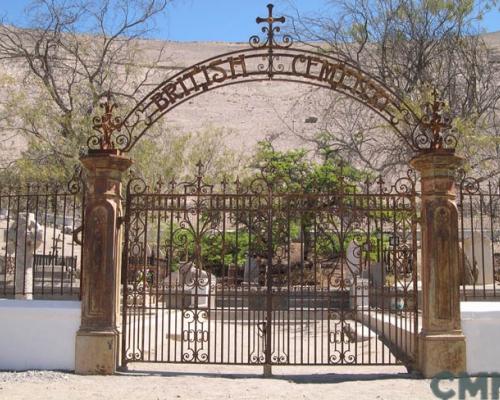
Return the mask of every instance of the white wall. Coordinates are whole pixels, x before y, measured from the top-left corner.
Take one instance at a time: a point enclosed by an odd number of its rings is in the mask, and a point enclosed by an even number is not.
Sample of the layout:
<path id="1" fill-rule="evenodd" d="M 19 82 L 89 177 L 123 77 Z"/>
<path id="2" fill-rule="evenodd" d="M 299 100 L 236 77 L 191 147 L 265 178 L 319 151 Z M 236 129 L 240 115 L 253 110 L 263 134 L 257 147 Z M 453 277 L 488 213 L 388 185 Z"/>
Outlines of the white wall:
<path id="1" fill-rule="evenodd" d="M 75 343 L 76 333 L 79 328 L 81 315 L 80 301 L 7 300 L 0 298 L 0 370 L 18 370 L 39 369 L 74 370 L 75 364 Z M 467 351 L 467 372 L 471 374 L 500 372 L 500 302 L 461 302 L 461 310 L 462 328 L 466 337 Z"/>
<path id="2" fill-rule="evenodd" d="M 0 298 L 0 370 L 21 370 L 36 369 L 75 370 L 75 343 L 76 333 L 80 325 L 81 310 L 79 301 L 8 300 Z"/>
<path id="3" fill-rule="evenodd" d="M 466 339 L 466 352 L 467 374 L 476 374 L 481 372 L 492 373 L 500 373 L 500 302 L 461 302 L 461 315 L 462 329 Z"/>

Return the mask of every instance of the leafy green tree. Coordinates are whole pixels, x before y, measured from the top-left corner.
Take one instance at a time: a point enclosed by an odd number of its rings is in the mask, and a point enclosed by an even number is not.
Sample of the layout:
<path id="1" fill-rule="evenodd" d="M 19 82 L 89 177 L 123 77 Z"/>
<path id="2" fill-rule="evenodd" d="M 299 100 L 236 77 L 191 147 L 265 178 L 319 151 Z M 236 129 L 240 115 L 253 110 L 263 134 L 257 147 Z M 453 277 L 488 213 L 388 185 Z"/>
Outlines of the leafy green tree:
<path id="1" fill-rule="evenodd" d="M 269 245 L 268 234 L 271 228 L 273 253 L 278 254 L 285 250 L 290 242 L 302 242 L 305 261 L 334 259 L 353 240 L 363 246 L 363 255 L 374 260 L 380 256 L 380 249 L 388 249 L 388 236 L 380 237 L 381 230 L 373 229 L 370 233 L 357 230 L 350 219 L 357 217 L 348 212 L 341 216 L 333 212 L 317 212 L 318 206 L 334 209 L 340 204 L 316 203 L 320 201 L 341 201 L 347 208 L 350 201 L 354 201 L 354 194 L 364 192 L 363 186 L 367 180 L 373 181 L 373 177 L 349 165 L 333 154 L 325 154 L 322 159 L 311 159 L 309 152 L 304 149 L 296 149 L 285 151 L 276 150 L 269 142 L 261 142 L 249 165 L 247 174 L 242 181 L 239 190 L 253 197 L 253 201 L 267 201 L 268 190 L 272 191 L 270 210 L 267 206 L 258 211 L 240 210 L 231 214 L 215 211 L 207 204 L 207 208 L 195 213 L 179 214 L 179 220 L 174 214 L 170 215 L 171 221 L 156 218 L 153 212 L 148 220 L 148 235 L 155 243 L 159 234 L 160 251 L 164 254 L 169 254 L 172 269 L 177 269 L 182 262 L 189 260 L 217 274 L 225 274 L 230 263 L 242 268 L 251 253 L 267 257 Z M 361 218 L 369 218 L 373 221 L 395 221 L 408 216 L 389 211 L 381 212 L 375 211 Z M 287 207 L 286 199 L 294 196 L 302 202 L 302 211 Z M 265 183 L 262 192 L 252 192 L 256 181 Z M 226 194 L 235 194 L 236 187 L 229 185 L 226 189 Z M 345 232 L 341 234 L 338 228 L 340 223 L 344 224 Z M 226 222 L 226 229 L 220 230 L 223 217 Z M 216 186 L 215 193 L 222 193 L 220 186 Z M 337 199 L 334 194 L 341 194 Z"/>
<path id="2" fill-rule="evenodd" d="M 256 153 L 250 163 L 250 167 L 260 171 L 254 174 L 253 178 L 258 177 L 259 173 L 263 173 L 266 179 L 272 182 L 281 182 L 286 185 L 288 191 L 297 191 L 305 193 L 336 190 L 340 184 L 339 179 L 343 178 L 345 184 L 357 184 L 367 179 L 369 175 L 350 165 L 340 157 L 334 153 L 324 151 L 320 160 L 311 158 L 311 152 L 301 148 L 285 151 L 276 150 L 271 142 L 267 141 L 258 142 Z"/>
<path id="3" fill-rule="evenodd" d="M 346 196 L 360 190 L 360 185 L 368 179 L 369 175 L 348 164 L 337 155 L 333 153 L 324 153 L 321 160 L 311 159 L 309 152 L 304 149 L 297 149 L 285 151 L 275 150 L 270 142 L 259 142 L 258 149 L 251 165 L 259 170 L 252 178 L 256 179 L 261 175 L 271 186 L 278 186 L 278 190 L 303 194 L 314 193 L 338 193 L 342 190 Z M 296 229 L 297 233 L 293 239 L 304 241 L 304 257 L 308 261 L 313 245 L 313 233 L 316 215 L 314 211 L 304 211 L 293 217 L 292 222 L 288 221 L 290 216 L 283 216 L 283 223 L 290 223 L 291 227 L 286 228 L 292 231 Z M 319 237 L 318 247 L 322 253 L 332 255 L 340 249 L 341 245 L 348 243 L 348 238 L 342 238 L 342 244 L 332 236 L 328 237 Z M 316 198 L 304 196 L 304 210 L 313 209 Z M 278 245 L 283 245 L 280 241 L 279 233 L 280 229 L 279 215 L 278 222 L 273 235 L 278 241 Z M 286 241 L 287 237 L 282 237 L 281 242 Z"/>

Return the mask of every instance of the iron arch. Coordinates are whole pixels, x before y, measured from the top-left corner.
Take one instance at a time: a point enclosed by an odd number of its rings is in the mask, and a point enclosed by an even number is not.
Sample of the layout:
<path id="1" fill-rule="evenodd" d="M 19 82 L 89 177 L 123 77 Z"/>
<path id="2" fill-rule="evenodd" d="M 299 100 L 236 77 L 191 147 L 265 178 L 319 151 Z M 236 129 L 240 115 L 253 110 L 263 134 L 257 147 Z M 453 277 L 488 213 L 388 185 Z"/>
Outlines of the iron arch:
<path id="1" fill-rule="evenodd" d="M 264 41 L 258 36 L 252 36 L 249 41 L 249 47 L 215 56 L 190 66 L 167 78 L 152 90 L 131 110 L 123 118 L 113 115 L 114 104 L 102 104 L 105 110 L 103 115 L 94 118 L 94 128 L 101 133 L 89 138 L 89 148 L 112 149 L 128 152 L 148 130 L 152 126 L 168 113 L 190 99 L 219 88 L 236 84 L 255 82 L 291 82 L 324 88 L 348 96 L 372 110 L 387 122 L 411 149 L 418 151 L 440 148 L 454 148 L 456 144 L 453 136 L 449 134 L 449 120 L 442 116 L 443 104 L 437 100 L 428 106 L 428 112 L 419 118 L 398 94 L 376 77 L 338 54 L 327 54 L 294 47 L 292 37 L 282 34 L 278 43 L 277 38 L 280 28 L 276 23 L 285 21 L 284 17 L 276 18 L 272 17 L 272 5 L 268 5 L 269 11 L 269 18 L 257 18 L 257 23 L 267 23 L 261 30 L 266 35 Z"/>

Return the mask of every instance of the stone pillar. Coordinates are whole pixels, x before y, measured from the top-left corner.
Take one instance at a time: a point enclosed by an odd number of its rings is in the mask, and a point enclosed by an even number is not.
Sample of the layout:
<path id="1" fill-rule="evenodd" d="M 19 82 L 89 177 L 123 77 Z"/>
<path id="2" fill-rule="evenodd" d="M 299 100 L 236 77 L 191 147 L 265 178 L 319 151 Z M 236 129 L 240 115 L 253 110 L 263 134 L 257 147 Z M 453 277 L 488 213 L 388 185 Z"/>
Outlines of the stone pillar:
<path id="1" fill-rule="evenodd" d="M 418 155 L 410 163 L 421 175 L 422 194 L 421 215 L 421 233 L 422 259 L 421 268 L 422 290 L 422 325 L 418 341 L 418 369 L 428 378 L 444 371 L 458 374 L 466 371 L 465 339 L 461 329 L 459 290 L 459 279 L 460 275 L 459 262 L 458 213 L 456 204 L 455 179 L 456 171 L 463 161 L 450 150 L 435 150 Z"/>
<path id="2" fill-rule="evenodd" d="M 75 372 L 79 374 L 111 374 L 115 372 L 119 358 L 119 334 L 118 329 L 120 296 L 120 272 L 121 240 L 119 219 L 122 215 L 121 196 L 121 183 L 123 174 L 133 162 L 113 150 L 101 150 L 99 151 L 90 151 L 89 155 L 80 159 L 86 170 L 88 178 L 88 192 L 86 196 L 83 253 L 82 302 L 82 314 L 81 325 L 76 338 L 76 365 Z"/>

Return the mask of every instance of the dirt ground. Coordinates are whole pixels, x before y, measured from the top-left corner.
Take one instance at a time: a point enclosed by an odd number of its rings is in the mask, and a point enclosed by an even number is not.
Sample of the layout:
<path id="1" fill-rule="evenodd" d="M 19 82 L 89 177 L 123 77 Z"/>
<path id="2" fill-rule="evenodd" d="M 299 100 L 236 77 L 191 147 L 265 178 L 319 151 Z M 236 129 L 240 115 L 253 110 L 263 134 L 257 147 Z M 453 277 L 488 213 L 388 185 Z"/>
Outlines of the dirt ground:
<path id="1" fill-rule="evenodd" d="M 430 380 L 412 378 L 402 367 L 273 367 L 273 378 L 263 378 L 261 367 L 163 365 L 141 364 L 131 368 L 128 373 L 120 373 L 114 376 L 79 376 L 69 373 L 45 371 L 32 371 L 16 373 L 0 372 L 0 399 L 5 400 L 35 399 L 56 400 L 102 399 L 111 400 L 139 399 L 144 400 L 194 399 L 201 400 L 218 399 L 287 399 L 336 399 L 436 399 L 430 388 Z"/>

